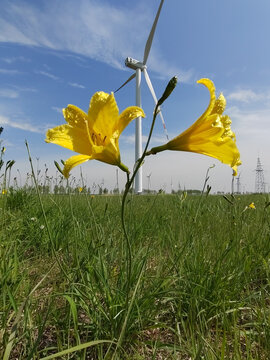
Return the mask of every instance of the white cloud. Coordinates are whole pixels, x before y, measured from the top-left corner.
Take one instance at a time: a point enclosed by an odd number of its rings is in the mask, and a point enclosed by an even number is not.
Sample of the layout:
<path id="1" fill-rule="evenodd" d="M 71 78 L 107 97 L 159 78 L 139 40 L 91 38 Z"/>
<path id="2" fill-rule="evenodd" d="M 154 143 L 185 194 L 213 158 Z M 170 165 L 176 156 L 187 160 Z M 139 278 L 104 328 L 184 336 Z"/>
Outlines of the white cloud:
<path id="1" fill-rule="evenodd" d="M 18 98 L 19 96 L 19 95 L 18 91 L 16 91 L 11 89 L 7 89 L 3 88 L 5 89 L 0 89 L 0 97 L 8 98 L 13 99 Z"/>
<path id="2" fill-rule="evenodd" d="M 167 80 L 173 77 L 173 76 L 177 76 L 179 80 L 183 83 L 189 83 L 193 81 L 194 72 L 192 69 L 185 71 L 184 71 L 177 66 L 168 63 L 163 57 L 160 53 L 153 48 L 153 49 L 150 54 L 149 59 L 149 68 L 157 73 L 158 73 L 158 77 L 162 80 Z"/>
<path id="3" fill-rule="evenodd" d="M 82 85 L 77 83 L 72 83 L 70 82 L 67 84 L 73 87 L 84 89 L 86 87 Z"/>
<path id="4" fill-rule="evenodd" d="M 262 101 L 268 101 L 270 98 L 270 92 L 258 93 L 257 91 L 257 94 L 254 90 L 248 89 L 239 89 L 229 94 L 225 97 L 229 100 L 237 101 L 239 102 L 246 103 Z"/>
<path id="5" fill-rule="evenodd" d="M 247 135 L 258 134 L 262 137 L 265 138 L 265 137 L 269 138 L 270 120 L 270 107 L 265 106 L 259 109 L 243 109 L 239 107 L 235 106 L 227 109 L 226 111 L 233 121 L 232 126 L 234 131 L 243 135 Z"/>
<path id="6" fill-rule="evenodd" d="M 62 108 L 54 106 L 50 107 L 58 113 L 62 114 Z"/>
<path id="7" fill-rule="evenodd" d="M 247 107 L 235 106 L 228 108 L 226 112 L 231 117 L 232 123 L 232 129 L 236 135 L 237 144 L 241 156 L 242 164 L 239 168 L 239 173 L 241 173 L 241 181 L 243 185 L 248 190 L 254 191 L 255 177 L 255 173 L 254 171 L 256 167 L 257 157 L 260 156 L 264 165 L 266 170 L 270 169 L 269 148 L 270 117 L 270 106 L 266 103 L 259 106 L 247 109 Z"/>
<path id="8" fill-rule="evenodd" d="M 0 88 L 0 97 L 12 99 L 16 99 L 19 98 L 21 92 L 37 92 L 37 90 L 32 88 L 16 86 L 17 85 L 14 85 L 10 88 Z"/>
<path id="9" fill-rule="evenodd" d="M 1 74 L 12 75 L 16 75 L 20 73 L 18 70 L 13 70 L 15 69 L 11 70 L 12 69 L 6 69 L 0 68 L 0 72 Z"/>
<path id="10" fill-rule="evenodd" d="M 31 60 L 26 58 L 22 56 L 18 56 L 16 57 L 7 57 L 0 59 L 3 61 L 9 64 L 11 64 L 15 62 L 21 61 L 22 62 L 30 62 Z"/>
<path id="11" fill-rule="evenodd" d="M 43 71 L 35 71 L 36 74 L 39 74 L 47 77 L 53 80 L 59 80 L 59 77 L 56 76 L 50 73 Z"/>
<path id="12" fill-rule="evenodd" d="M 26 87 L 19 86 L 15 85 L 12 85 L 13 88 L 19 92 L 37 92 L 38 90 L 34 88 Z"/>
<path id="13" fill-rule="evenodd" d="M 0 126 L 7 126 L 18 129 L 32 132 L 37 133 L 44 133 L 44 129 L 43 129 L 38 126 L 34 126 L 24 121 L 20 122 L 14 121 L 9 118 L 5 116 L 0 115 Z"/>
<path id="14" fill-rule="evenodd" d="M 3 42 L 13 42 L 26 45 L 37 45 L 36 43 L 27 36 L 24 35 L 19 26 L 14 25 L 8 21 L 7 21 L 2 18 L 0 18 L 0 30 L 1 28 L 0 35 L 0 41 Z"/>
<path id="15" fill-rule="evenodd" d="M 55 50 L 68 51 L 79 55 L 83 55 L 108 64 L 113 67 L 123 69 L 124 59 L 128 56 L 141 59 L 146 41 L 154 18 L 154 10 L 149 8 L 142 2 L 133 4 L 128 8 L 106 2 L 79 0 L 75 2 L 71 0 L 62 1 L 56 0 L 52 2 L 43 2 L 42 9 L 25 1 L 5 2 L 5 7 L 1 10 L 0 21 L 0 41 L 45 47 Z M 181 76 L 182 81 L 189 81 L 193 71 L 183 71 L 171 63 L 166 61 L 164 57 L 158 50 L 157 46 L 154 43 L 148 64 L 154 72 L 162 76 L 168 77 L 177 74 Z M 134 22 L 134 13 L 137 18 Z"/>
<path id="16" fill-rule="evenodd" d="M 264 165 L 266 170 L 270 169 L 269 152 L 270 111 L 270 90 L 268 89 L 257 91 L 250 89 L 239 89 L 225 96 L 228 100 L 233 101 L 235 105 L 227 108 L 226 113 L 231 117 L 232 123 L 232 129 L 235 133 L 238 147 L 241 155 L 242 164 L 239 168 L 239 173 L 241 173 L 241 181 L 243 186 L 248 190 L 254 191 L 255 177 L 255 172 L 257 157 L 260 156 Z"/>

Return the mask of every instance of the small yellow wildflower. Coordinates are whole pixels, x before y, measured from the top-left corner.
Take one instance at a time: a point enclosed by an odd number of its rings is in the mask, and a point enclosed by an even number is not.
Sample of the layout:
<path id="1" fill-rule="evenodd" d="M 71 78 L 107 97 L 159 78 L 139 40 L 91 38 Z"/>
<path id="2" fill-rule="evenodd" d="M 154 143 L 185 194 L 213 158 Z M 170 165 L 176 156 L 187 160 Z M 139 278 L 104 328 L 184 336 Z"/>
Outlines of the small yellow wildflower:
<path id="1" fill-rule="evenodd" d="M 140 116 L 145 117 L 144 113 L 141 108 L 134 106 L 126 108 L 120 115 L 113 93 L 109 94 L 103 92 L 98 92 L 93 95 L 90 104 L 88 114 L 77 107 L 73 105 L 69 105 L 62 111 L 67 124 L 61 125 L 47 131 L 45 142 L 49 143 L 53 143 L 78 153 L 80 154 L 73 156 L 64 162 L 63 174 L 67 179 L 71 170 L 76 166 L 81 164 L 86 161 L 94 159 L 117 166 L 125 172 L 129 172 L 128 168 L 121 162 L 119 147 L 118 141 L 121 133 L 132 120 Z"/>
<path id="2" fill-rule="evenodd" d="M 78 187 L 80 188 L 78 189 L 80 193 L 84 190 L 83 189 L 82 187 Z"/>
<path id="3" fill-rule="evenodd" d="M 242 211 L 245 212 L 247 210 L 252 209 L 254 209 L 252 210 L 256 209 L 256 207 L 254 203 L 255 202 L 251 202 L 249 205 L 245 206 L 244 210 Z"/>
<path id="4" fill-rule="evenodd" d="M 184 151 L 193 152 L 213 157 L 226 164 L 230 165 L 234 171 L 235 176 L 237 173 L 237 168 L 241 163 L 240 158 L 240 154 L 236 145 L 235 136 L 230 127 L 231 121 L 228 115 L 223 115 L 226 105 L 226 100 L 222 93 L 216 100 L 215 87 L 212 81 L 208 79 L 202 79 L 197 82 L 204 85 L 208 88 L 210 95 L 210 102 L 207 109 L 195 123 L 182 133 L 164 145 L 152 148 L 147 154 L 148 155 L 157 153 L 161 151 L 168 150 Z"/>
<path id="5" fill-rule="evenodd" d="M 7 189 L 2 189 L 2 195 L 6 195 L 7 193 Z"/>
<path id="6" fill-rule="evenodd" d="M 251 202 L 248 206 L 248 208 L 252 209 L 256 209 L 256 207 L 254 203 L 255 202 Z"/>

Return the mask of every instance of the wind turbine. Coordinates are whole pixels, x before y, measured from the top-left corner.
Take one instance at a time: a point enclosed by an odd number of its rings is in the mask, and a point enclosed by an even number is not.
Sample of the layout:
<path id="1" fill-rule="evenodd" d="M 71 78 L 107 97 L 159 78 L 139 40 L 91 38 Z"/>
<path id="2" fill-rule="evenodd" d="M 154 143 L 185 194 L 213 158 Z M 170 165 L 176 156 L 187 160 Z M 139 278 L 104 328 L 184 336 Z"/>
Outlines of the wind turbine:
<path id="1" fill-rule="evenodd" d="M 141 107 L 141 73 L 143 72 L 147 84 L 154 100 L 157 105 L 157 98 L 147 71 L 146 63 L 150 52 L 151 47 L 157 24 L 164 1 L 165 0 L 161 0 L 159 7 L 157 12 L 149 35 L 145 46 L 144 53 L 143 61 L 141 62 L 130 57 L 127 57 L 125 61 L 125 65 L 135 71 L 115 92 L 119 90 L 123 87 L 134 78 L 136 77 L 136 105 Z M 142 153 L 142 134 L 141 117 L 137 117 L 135 125 L 135 162 L 141 157 Z M 135 193 L 142 193 L 142 167 L 140 167 L 136 175 L 135 180 Z M 168 136 L 167 131 L 162 113 L 160 110 L 159 114 L 161 118 L 163 126 L 167 139 L 169 139 Z"/>
<path id="2" fill-rule="evenodd" d="M 152 174 L 151 172 L 148 176 L 147 174 L 148 182 L 148 194 L 150 191 L 151 180 L 150 179 Z"/>
<path id="3" fill-rule="evenodd" d="M 236 178 L 237 182 L 237 193 L 240 194 L 240 188 L 241 186 L 240 181 L 240 177 L 241 173 L 238 174 L 240 175 Z"/>

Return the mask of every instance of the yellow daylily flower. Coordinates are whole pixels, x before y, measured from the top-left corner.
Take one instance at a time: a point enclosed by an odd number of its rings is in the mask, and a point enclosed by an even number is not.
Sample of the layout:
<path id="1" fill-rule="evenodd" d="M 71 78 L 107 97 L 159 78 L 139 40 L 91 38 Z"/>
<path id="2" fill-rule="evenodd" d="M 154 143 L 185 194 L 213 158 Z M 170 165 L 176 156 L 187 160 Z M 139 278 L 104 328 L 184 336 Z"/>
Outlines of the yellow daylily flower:
<path id="1" fill-rule="evenodd" d="M 228 115 L 223 115 L 226 105 L 226 100 L 222 93 L 216 99 L 215 91 L 215 87 L 212 81 L 204 78 L 199 80 L 198 83 L 205 85 L 208 89 L 210 93 L 210 102 L 206 110 L 195 123 L 182 133 L 164 145 L 153 148 L 146 155 L 155 154 L 161 151 L 168 150 L 184 151 L 193 152 L 209 156 L 217 159 L 226 164 L 230 165 L 234 171 L 235 176 L 237 173 L 237 168 L 241 163 L 240 158 L 240 154 L 236 145 L 235 135 L 230 128 L 231 121 Z"/>
<path id="2" fill-rule="evenodd" d="M 89 109 L 87 114 L 79 108 L 73 105 L 69 105 L 62 111 L 67 124 L 61 125 L 47 131 L 45 142 L 49 143 L 53 143 L 78 153 L 80 154 L 73 156 L 66 160 L 64 164 L 63 174 L 67 179 L 71 170 L 76 166 L 81 164 L 86 161 L 94 159 L 117 166 L 127 173 L 128 169 L 121 161 L 118 141 L 121 133 L 132 120 L 140 116 L 145 117 L 144 113 L 141 108 L 134 106 L 126 108 L 120 115 L 113 93 L 109 94 L 102 92 L 96 92 L 93 96 L 90 102 Z"/>

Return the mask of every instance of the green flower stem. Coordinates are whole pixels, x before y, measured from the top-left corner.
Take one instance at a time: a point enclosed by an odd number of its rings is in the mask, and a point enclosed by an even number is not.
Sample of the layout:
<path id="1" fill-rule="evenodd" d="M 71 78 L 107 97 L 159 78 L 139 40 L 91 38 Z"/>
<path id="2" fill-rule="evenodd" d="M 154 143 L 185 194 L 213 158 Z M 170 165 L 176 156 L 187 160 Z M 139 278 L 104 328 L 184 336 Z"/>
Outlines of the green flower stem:
<path id="1" fill-rule="evenodd" d="M 160 110 L 160 106 L 170 95 L 174 89 L 177 83 L 177 77 L 173 77 L 169 82 L 162 96 L 158 101 L 155 107 L 151 126 L 146 145 L 142 155 L 137 161 L 135 165 L 135 169 L 130 179 L 129 178 L 129 171 L 125 171 L 126 167 L 121 163 L 118 165 L 121 169 L 127 173 L 127 181 L 125 189 L 122 200 L 121 217 L 122 225 L 125 236 L 127 243 L 128 248 L 127 275 L 127 285 L 128 289 L 127 294 L 127 300 L 129 296 L 130 281 L 131 267 L 132 253 L 130 241 L 126 229 L 125 222 L 124 218 L 126 197 L 138 171 L 144 160 L 145 156 L 159 152 L 167 149 L 166 145 L 161 145 L 163 146 L 152 148 L 149 153 L 147 150 L 150 142 L 154 127 L 157 116 Z"/>
<path id="2" fill-rule="evenodd" d="M 131 172 L 129 170 L 121 161 L 118 165 L 118 166 L 120 169 L 128 174 Z"/>
<path id="3" fill-rule="evenodd" d="M 126 299 L 125 306 L 126 312 L 126 316 L 117 345 L 114 355 L 115 355 L 117 350 L 122 344 L 125 332 L 129 314 L 131 310 L 133 303 L 134 299 L 133 298 L 137 291 L 138 284 L 141 276 L 140 274 L 132 299 L 129 305 L 130 289 L 131 270 L 132 256 L 132 250 L 130 240 L 126 229 L 125 220 L 125 205 L 127 196 L 130 189 L 137 173 L 143 162 L 146 155 L 148 155 L 147 151 L 152 135 L 156 119 L 157 116 L 160 110 L 160 105 L 168 98 L 175 87 L 177 83 L 177 77 L 175 77 L 170 80 L 162 96 L 158 101 L 155 107 L 151 126 L 147 141 L 142 155 L 136 162 L 134 171 L 130 179 L 129 176 L 129 171 L 125 171 L 126 168 L 121 162 L 119 168 L 120 168 L 127 173 L 127 180 L 122 200 L 121 213 L 121 218 L 122 226 L 127 245 L 127 282 Z M 157 149 L 165 146 L 154 148 L 150 151 L 149 156 L 153 149 Z M 160 151 L 165 150 L 165 148 L 161 150 Z"/>
<path id="4" fill-rule="evenodd" d="M 146 145 L 144 151 L 142 155 L 138 160 L 136 164 L 137 164 L 133 173 L 129 180 L 129 172 L 127 172 L 127 181 L 124 192 L 122 200 L 121 214 L 121 218 L 122 226 L 127 245 L 127 284 L 126 297 L 125 308 L 127 312 L 126 318 L 122 328 L 120 336 L 118 340 L 117 347 L 115 351 L 121 346 L 126 328 L 129 313 L 131 309 L 132 301 L 129 306 L 130 286 L 131 272 L 132 256 L 132 252 L 131 243 L 126 229 L 125 220 L 125 204 L 128 193 L 130 188 L 139 169 L 142 164 L 147 152 L 148 145 L 149 145 L 155 123 L 157 115 L 159 111 L 159 105 L 157 104 L 155 108 L 151 127 Z"/>
<path id="5" fill-rule="evenodd" d="M 154 155 L 160 152 L 164 151 L 168 149 L 168 144 L 163 144 L 165 145 L 158 146 L 151 149 L 150 151 L 146 152 L 146 156 L 153 155 Z"/>

